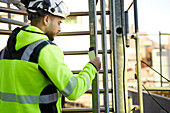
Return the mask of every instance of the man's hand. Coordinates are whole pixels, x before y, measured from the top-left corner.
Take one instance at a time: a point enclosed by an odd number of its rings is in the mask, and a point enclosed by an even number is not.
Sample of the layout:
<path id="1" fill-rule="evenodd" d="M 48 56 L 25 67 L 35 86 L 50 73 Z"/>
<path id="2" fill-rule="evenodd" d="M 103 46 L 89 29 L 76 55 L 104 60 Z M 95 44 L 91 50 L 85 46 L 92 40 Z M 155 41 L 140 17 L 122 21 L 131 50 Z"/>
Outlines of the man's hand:
<path id="1" fill-rule="evenodd" d="M 89 62 L 95 65 L 97 69 L 98 72 L 101 68 L 101 62 L 99 57 L 98 57 L 94 59 L 91 59 Z"/>

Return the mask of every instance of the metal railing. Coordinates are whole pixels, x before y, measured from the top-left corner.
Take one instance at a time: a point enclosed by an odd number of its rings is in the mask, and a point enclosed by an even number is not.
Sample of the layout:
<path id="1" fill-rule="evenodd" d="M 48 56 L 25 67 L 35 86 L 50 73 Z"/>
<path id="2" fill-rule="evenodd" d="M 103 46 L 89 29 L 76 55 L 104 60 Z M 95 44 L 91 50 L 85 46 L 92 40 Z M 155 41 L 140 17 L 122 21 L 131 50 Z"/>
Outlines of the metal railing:
<path id="1" fill-rule="evenodd" d="M 163 33 L 159 32 L 159 51 L 160 55 L 159 53 L 160 59 L 160 73 L 162 76 L 162 68 L 163 70 L 162 63 L 163 65 L 162 60 L 162 37 L 160 36 L 164 35 L 168 35 L 166 36 L 170 35 L 170 33 Z M 163 79 L 161 75 L 160 78 L 160 86 L 163 87 Z"/>
<path id="2" fill-rule="evenodd" d="M 142 86 L 141 71 L 141 65 L 140 50 L 140 44 L 139 33 L 138 18 L 138 13 L 137 0 L 133 0 L 126 11 L 125 10 L 125 15 L 126 21 L 125 19 L 126 25 L 126 38 L 127 44 L 129 39 L 127 35 L 129 33 L 128 24 L 128 12 L 131 7 L 132 7 L 132 3 L 134 7 L 134 19 L 135 31 L 135 35 L 132 37 L 135 39 L 136 53 L 136 71 L 137 79 L 138 95 L 138 105 L 136 105 L 137 110 L 136 108 L 137 111 L 138 109 L 140 113 L 143 113 L 143 99 Z M 128 45 L 130 44 L 126 45 L 126 46 L 130 46 Z M 128 107 L 130 108 L 130 106 Z M 130 111 L 130 109 L 128 110 Z"/>

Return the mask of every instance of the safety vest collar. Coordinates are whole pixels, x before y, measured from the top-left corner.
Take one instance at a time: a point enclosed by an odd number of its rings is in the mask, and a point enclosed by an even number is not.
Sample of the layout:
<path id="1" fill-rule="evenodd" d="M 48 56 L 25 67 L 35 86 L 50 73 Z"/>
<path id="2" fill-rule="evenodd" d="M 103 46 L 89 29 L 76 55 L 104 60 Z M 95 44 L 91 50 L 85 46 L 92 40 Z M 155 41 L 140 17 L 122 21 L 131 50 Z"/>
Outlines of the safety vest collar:
<path id="1" fill-rule="evenodd" d="M 39 40 L 45 39 L 48 40 L 47 34 L 46 36 L 43 32 L 44 31 L 42 31 L 38 28 L 34 26 L 28 26 L 23 29 L 21 28 L 19 32 L 16 36 L 16 40 L 15 49 L 17 51 L 22 48 L 26 46 Z"/>

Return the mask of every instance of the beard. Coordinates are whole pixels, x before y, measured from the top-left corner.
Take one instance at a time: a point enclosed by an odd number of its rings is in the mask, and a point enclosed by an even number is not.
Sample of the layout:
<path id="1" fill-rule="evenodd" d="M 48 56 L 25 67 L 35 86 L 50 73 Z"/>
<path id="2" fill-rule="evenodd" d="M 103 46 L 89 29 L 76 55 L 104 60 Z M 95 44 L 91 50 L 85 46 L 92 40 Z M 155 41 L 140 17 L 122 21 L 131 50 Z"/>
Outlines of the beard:
<path id="1" fill-rule="evenodd" d="M 47 33 L 48 38 L 51 42 L 52 41 L 54 40 L 54 34 L 52 33 Z"/>
<path id="2" fill-rule="evenodd" d="M 53 25 L 53 20 L 47 28 L 46 31 L 48 37 L 50 41 L 54 41 L 54 37 L 56 37 L 58 33 L 59 32 L 55 30 L 57 29 L 52 29 L 54 28 Z"/>

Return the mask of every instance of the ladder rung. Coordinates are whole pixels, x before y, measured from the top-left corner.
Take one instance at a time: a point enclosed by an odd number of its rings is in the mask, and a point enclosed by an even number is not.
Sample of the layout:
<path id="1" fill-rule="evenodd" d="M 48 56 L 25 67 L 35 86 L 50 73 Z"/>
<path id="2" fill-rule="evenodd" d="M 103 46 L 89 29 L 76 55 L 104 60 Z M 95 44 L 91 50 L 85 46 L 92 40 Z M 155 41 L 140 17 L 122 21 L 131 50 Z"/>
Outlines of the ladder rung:
<path id="1" fill-rule="evenodd" d="M 27 24 L 26 23 L 15 20 L 7 18 L 0 17 L 0 22 L 5 23 L 18 25 L 23 26 L 29 25 Z"/>
<path id="2" fill-rule="evenodd" d="M 80 70 L 72 70 L 73 74 L 77 74 L 82 71 Z M 108 69 L 108 73 L 111 73 L 113 71 L 110 69 Z M 99 73 L 103 73 L 105 71 L 101 70 L 100 69 Z"/>
<path id="3" fill-rule="evenodd" d="M 62 32 L 58 33 L 58 36 L 69 36 L 82 35 L 89 35 L 91 33 L 88 31 L 75 31 L 73 32 Z M 107 30 L 106 33 L 109 34 L 112 32 L 109 30 Z M 97 31 L 97 34 L 102 34 L 102 31 Z"/>
<path id="4" fill-rule="evenodd" d="M 24 15 L 27 15 L 27 12 L 25 11 L 15 9 L 3 7 L 0 6 L 0 12 L 12 13 Z"/>
<path id="5" fill-rule="evenodd" d="M 85 92 L 86 93 L 92 93 L 92 89 L 90 89 Z M 104 93 L 104 89 L 99 89 L 99 93 Z M 109 93 L 113 93 L 113 89 L 109 89 Z"/>
<path id="6" fill-rule="evenodd" d="M 92 108 L 64 108 L 63 107 L 62 112 L 92 112 L 93 111 Z M 105 111 L 105 108 L 100 108 L 100 111 L 103 112 Z M 109 111 L 112 112 L 113 110 L 113 108 L 109 108 Z"/>
<path id="7" fill-rule="evenodd" d="M 92 112 L 92 108 L 64 108 L 63 107 L 62 112 Z"/>
<path id="8" fill-rule="evenodd" d="M 0 2 L 7 3 L 15 3 L 17 1 L 15 0 L 0 0 Z"/>
<path id="9" fill-rule="evenodd" d="M 89 51 L 64 51 L 64 55 L 83 55 L 88 54 Z M 103 51 L 102 50 L 98 50 L 98 54 L 103 54 Z M 111 50 L 107 50 L 107 53 L 110 54 L 111 54 Z"/>
<path id="10" fill-rule="evenodd" d="M 0 29 L 0 34 L 3 35 L 1 34 L 5 35 L 9 35 L 13 32 L 9 30 L 4 30 Z"/>
<path id="11" fill-rule="evenodd" d="M 71 12 L 69 16 L 88 16 L 89 14 L 89 12 Z M 97 11 L 97 15 L 101 15 L 101 11 Z M 110 11 L 106 11 L 106 15 L 109 15 L 110 13 Z"/>

